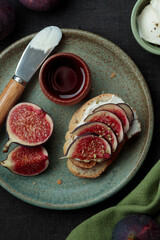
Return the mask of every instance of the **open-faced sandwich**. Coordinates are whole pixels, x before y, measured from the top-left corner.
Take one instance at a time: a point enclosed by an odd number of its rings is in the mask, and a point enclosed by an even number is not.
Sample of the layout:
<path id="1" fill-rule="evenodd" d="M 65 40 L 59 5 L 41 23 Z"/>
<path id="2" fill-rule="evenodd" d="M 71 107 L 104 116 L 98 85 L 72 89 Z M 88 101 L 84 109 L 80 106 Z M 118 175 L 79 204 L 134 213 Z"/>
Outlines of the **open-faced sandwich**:
<path id="1" fill-rule="evenodd" d="M 141 131 L 141 127 L 136 111 L 132 107 L 127 104 L 119 97 L 113 94 L 102 94 L 88 101 L 79 109 L 75 113 L 72 117 L 69 125 L 69 129 L 66 135 L 66 141 L 63 148 L 64 152 L 66 158 L 68 158 L 67 165 L 70 172 L 79 177 L 84 178 L 95 178 L 99 176 L 114 160 L 126 141 Z"/>

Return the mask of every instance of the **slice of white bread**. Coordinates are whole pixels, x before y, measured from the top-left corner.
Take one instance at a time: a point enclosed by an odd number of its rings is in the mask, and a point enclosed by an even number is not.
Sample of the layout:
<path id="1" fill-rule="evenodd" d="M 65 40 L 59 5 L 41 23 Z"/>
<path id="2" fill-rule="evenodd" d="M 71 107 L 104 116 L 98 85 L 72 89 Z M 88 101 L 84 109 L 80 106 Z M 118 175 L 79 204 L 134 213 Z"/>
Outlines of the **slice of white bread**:
<path id="1" fill-rule="evenodd" d="M 138 120 L 138 118 L 135 110 L 132 107 L 132 109 L 134 113 L 134 119 L 130 128 L 126 135 L 124 140 L 120 143 L 118 148 L 116 152 L 112 155 L 111 159 L 105 161 L 100 163 L 93 164 L 93 167 L 90 166 L 74 160 L 72 161 L 68 158 L 67 164 L 69 171 L 73 173 L 75 175 L 82 178 L 95 178 L 99 176 L 114 160 L 126 141 L 134 135 L 138 134 L 141 130 L 141 126 Z M 117 104 L 120 103 L 124 103 L 124 101 L 119 97 L 113 94 L 103 94 L 89 100 L 79 109 L 75 112 L 70 121 L 68 131 L 65 137 L 66 141 L 63 148 L 64 154 L 66 154 L 68 148 L 70 144 L 71 144 L 75 137 L 73 134 L 71 134 L 74 129 L 84 123 L 84 119 L 90 114 L 91 114 L 94 109 L 104 104 L 109 103 L 113 103 Z"/>

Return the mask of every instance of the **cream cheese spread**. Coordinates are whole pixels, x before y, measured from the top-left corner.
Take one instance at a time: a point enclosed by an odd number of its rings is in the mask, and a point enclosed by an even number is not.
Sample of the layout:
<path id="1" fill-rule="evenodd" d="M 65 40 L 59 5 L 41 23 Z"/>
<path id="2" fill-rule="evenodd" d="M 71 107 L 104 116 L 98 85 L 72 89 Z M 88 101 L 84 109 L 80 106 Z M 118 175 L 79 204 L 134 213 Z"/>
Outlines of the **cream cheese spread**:
<path id="1" fill-rule="evenodd" d="M 58 27 L 54 26 L 50 26 L 43 29 L 38 33 L 35 36 L 31 41 L 30 43 L 30 47 L 36 49 L 36 50 L 40 50 L 46 53 L 50 50 L 58 45 L 62 37 L 62 32 Z"/>

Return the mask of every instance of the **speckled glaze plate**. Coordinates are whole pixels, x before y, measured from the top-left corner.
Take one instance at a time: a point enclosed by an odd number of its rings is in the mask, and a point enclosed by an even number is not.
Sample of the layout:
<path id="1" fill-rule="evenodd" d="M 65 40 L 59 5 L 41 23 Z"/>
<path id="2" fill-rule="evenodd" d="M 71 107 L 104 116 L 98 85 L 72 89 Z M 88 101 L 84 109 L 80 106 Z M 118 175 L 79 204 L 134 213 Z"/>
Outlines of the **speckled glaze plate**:
<path id="1" fill-rule="evenodd" d="M 34 102 L 44 109 L 53 118 L 55 126 L 54 133 L 45 146 L 49 153 L 50 165 L 48 169 L 43 173 L 35 177 L 26 177 L 15 175 L 0 165 L 0 183 L 2 187 L 21 200 L 40 207 L 54 209 L 74 209 L 86 207 L 97 203 L 108 198 L 126 185 L 139 169 L 145 158 L 149 148 L 151 141 L 153 129 L 153 112 L 152 103 L 149 91 L 145 81 L 139 70 L 134 63 L 121 49 L 111 42 L 97 35 L 84 31 L 68 29 L 63 29 L 63 38 L 60 44 L 55 50 L 55 52 L 70 52 L 78 55 L 85 60 L 91 70 L 92 82 L 92 89 L 86 99 L 82 102 L 74 106 L 62 106 L 54 104 L 46 98 L 40 89 L 38 78 L 38 72 L 27 86 L 23 95 L 19 101 L 23 101 Z M 137 110 L 142 127 L 142 132 L 139 136 L 132 139 L 125 145 L 119 156 L 111 166 L 98 179 L 80 179 L 72 175 L 68 170 L 66 164 L 66 160 L 60 160 L 59 157 L 63 156 L 63 147 L 65 136 L 71 116 L 85 101 L 102 93 L 114 93 L 118 95 Z M 0 58 L 0 93 L 3 89 L 14 73 L 16 66 L 23 51 L 28 43 L 34 35 L 30 35 L 16 42 L 1 53 Z M 2 152 L 3 147 L 7 140 L 7 136 L 4 124 L 0 129 L 0 160 L 6 159 L 6 154 Z M 109 76 L 116 72 L 116 76 L 112 79 Z M 61 186 L 57 182 L 60 178 L 62 182 Z M 15 147 L 14 143 L 9 150 Z"/>

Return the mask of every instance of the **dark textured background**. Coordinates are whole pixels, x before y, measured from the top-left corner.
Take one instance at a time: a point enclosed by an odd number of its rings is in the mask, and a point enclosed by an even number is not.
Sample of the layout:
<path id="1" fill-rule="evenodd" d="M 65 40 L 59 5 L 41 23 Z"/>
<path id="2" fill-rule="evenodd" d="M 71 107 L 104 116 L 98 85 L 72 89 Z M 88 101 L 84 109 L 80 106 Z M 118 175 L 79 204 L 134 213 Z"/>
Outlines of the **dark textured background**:
<path id="1" fill-rule="evenodd" d="M 5 190 L 0 187 L 0 239 L 3 240 L 33 240 L 37 239 L 42 240 L 61 240 L 65 239 L 71 230 L 86 219 L 106 208 L 115 205 L 135 187 L 144 177 L 150 169 L 156 162 L 159 158 L 160 154 L 159 140 L 160 132 L 160 63 L 160 57 L 146 52 L 138 45 L 133 37 L 130 26 L 130 18 L 131 12 L 136 0 L 86 0 L 64 0 L 62 5 L 49 12 L 35 12 L 28 9 L 21 5 L 18 0 L 11 0 L 12 3 L 17 13 L 17 21 L 15 30 L 12 35 L 0 42 L 0 52 L 15 41 L 29 34 L 36 32 L 49 25 L 56 25 L 62 28 L 72 28 L 86 30 L 100 35 L 112 41 L 120 47 L 130 56 L 140 69 L 145 78 L 150 90 L 153 101 L 155 114 L 155 129 L 150 150 L 140 170 L 127 186 L 111 198 L 101 203 L 91 207 L 79 210 L 65 211 L 61 211 L 42 209 L 28 204 L 14 197 Z"/>

